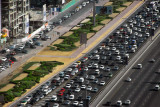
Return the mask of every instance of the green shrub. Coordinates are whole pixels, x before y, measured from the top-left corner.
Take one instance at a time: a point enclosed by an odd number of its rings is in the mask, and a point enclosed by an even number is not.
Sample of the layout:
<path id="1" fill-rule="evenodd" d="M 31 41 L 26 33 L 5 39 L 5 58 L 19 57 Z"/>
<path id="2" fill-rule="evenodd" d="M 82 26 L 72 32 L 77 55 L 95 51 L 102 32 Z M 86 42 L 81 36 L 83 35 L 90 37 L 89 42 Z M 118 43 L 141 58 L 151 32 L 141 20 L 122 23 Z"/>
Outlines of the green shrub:
<path id="1" fill-rule="evenodd" d="M 56 49 L 56 48 L 51 46 L 50 49 L 50 50 L 55 51 Z"/>
<path id="2" fill-rule="evenodd" d="M 5 97 L 4 98 L 5 102 L 8 102 L 13 101 L 13 100 L 15 97 L 13 93 L 11 92 L 13 91 L 7 91 L 4 95 Z"/>
<path id="3" fill-rule="evenodd" d="M 26 70 L 32 66 L 34 64 L 39 62 L 31 62 L 27 63 L 24 67 L 23 65 L 23 70 Z"/>

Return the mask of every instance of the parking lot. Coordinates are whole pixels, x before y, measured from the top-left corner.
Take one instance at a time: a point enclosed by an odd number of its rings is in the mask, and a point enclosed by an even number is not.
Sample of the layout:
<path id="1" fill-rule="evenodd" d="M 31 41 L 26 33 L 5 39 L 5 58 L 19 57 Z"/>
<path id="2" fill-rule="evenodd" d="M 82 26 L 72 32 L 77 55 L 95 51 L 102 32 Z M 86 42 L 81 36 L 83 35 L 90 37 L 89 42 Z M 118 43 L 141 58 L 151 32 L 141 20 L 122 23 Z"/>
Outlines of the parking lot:
<path id="1" fill-rule="evenodd" d="M 52 103 L 54 104 L 54 107 L 58 107 L 58 106 L 62 107 L 67 105 L 74 106 L 82 106 L 88 102 L 91 102 L 98 94 L 113 78 L 119 72 L 121 72 L 121 68 L 126 65 L 129 61 L 143 44 L 151 38 L 152 34 L 151 29 L 156 30 L 159 26 L 159 18 L 160 20 L 159 10 L 160 8 L 157 2 L 151 2 L 137 13 L 121 26 L 113 33 L 101 43 L 89 53 L 64 71 L 60 73 L 51 80 L 44 84 L 41 88 L 37 90 L 29 96 L 24 99 L 19 106 L 26 105 L 28 102 L 28 106 L 34 105 L 35 106 L 41 106 L 48 105 Z"/>

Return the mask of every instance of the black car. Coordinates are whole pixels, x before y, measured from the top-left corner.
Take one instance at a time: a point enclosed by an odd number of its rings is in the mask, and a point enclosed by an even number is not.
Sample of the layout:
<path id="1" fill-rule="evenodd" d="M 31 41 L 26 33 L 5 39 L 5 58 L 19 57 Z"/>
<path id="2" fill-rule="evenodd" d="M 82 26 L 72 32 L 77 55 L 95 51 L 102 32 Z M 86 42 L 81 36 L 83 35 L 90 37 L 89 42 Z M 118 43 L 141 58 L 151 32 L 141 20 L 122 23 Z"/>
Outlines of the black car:
<path id="1" fill-rule="evenodd" d="M 31 50 L 32 49 L 35 49 L 37 47 L 34 45 L 30 45 Z"/>
<path id="2" fill-rule="evenodd" d="M 28 52 L 28 51 L 24 49 L 20 52 L 27 54 Z"/>
<path id="3" fill-rule="evenodd" d="M 6 50 L 2 50 L 1 53 L 4 54 L 6 53 Z"/>
<path id="4" fill-rule="evenodd" d="M 8 59 L 12 57 L 14 55 L 8 54 L 6 56 L 7 60 Z"/>
<path id="5" fill-rule="evenodd" d="M 46 41 L 47 41 L 47 38 L 43 37 L 42 36 L 41 40 Z"/>
<path id="6" fill-rule="evenodd" d="M 12 56 L 11 58 L 10 56 L 10 60 L 14 61 L 14 62 L 18 60 L 16 58 Z"/>

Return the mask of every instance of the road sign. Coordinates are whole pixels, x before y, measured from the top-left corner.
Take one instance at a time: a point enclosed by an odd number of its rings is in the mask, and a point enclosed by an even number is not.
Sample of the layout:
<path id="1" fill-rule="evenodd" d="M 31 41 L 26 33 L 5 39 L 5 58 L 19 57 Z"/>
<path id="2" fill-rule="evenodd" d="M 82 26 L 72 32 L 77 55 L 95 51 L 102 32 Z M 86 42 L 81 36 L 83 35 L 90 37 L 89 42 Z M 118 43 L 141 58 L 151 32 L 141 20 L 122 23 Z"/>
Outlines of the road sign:
<path id="1" fill-rule="evenodd" d="M 103 14 L 101 15 L 106 14 L 112 14 L 113 10 L 112 6 L 96 6 L 96 14 Z"/>

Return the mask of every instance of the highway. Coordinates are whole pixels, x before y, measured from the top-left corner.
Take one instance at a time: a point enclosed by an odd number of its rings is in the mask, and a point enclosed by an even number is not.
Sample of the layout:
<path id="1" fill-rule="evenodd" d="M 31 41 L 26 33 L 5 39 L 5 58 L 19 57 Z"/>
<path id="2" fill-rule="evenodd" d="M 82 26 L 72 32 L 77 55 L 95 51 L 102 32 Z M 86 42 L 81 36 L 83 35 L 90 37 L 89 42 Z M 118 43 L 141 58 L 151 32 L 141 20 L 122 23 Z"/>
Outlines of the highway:
<path id="1" fill-rule="evenodd" d="M 160 78 L 159 79 L 159 74 L 155 72 L 159 71 L 160 67 L 159 66 L 160 62 L 160 58 L 159 54 L 160 54 L 159 46 L 160 42 L 160 38 L 159 37 L 156 41 L 145 53 L 136 63 L 133 68 L 133 69 L 130 69 L 128 74 L 119 82 L 121 83 L 117 85 L 102 102 L 99 106 L 100 107 L 104 106 L 106 103 L 106 102 L 110 101 L 111 103 L 111 105 L 115 105 L 118 100 L 120 100 L 123 102 L 128 99 L 132 101 L 131 102 L 130 107 L 158 107 L 159 103 L 160 102 L 156 99 L 159 99 L 159 92 L 157 92 L 153 90 L 156 84 L 159 84 Z M 138 63 L 142 63 L 143 67 L 142 69 L 136 69 L 134 68 Z M 125 81 L 129 76 L 132 80 L 131 82 L 125 82 Z M 154 63 L 148 62 L 152 59 L 156 59 Z M 153 103 L 150 103 L 151 102 Z"/>

